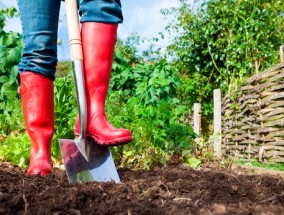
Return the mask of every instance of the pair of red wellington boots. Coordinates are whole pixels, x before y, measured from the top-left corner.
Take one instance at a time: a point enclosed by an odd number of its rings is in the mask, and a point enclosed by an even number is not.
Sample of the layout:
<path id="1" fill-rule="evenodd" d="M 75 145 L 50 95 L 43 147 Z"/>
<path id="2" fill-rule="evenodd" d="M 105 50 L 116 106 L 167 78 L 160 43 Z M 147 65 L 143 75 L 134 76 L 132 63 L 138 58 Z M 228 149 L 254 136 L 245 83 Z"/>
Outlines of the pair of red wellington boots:
<path id="1" fill-rule="evenodd" d="M 108 121 L 105 114 L 105 104 L 110 78 L 113 57 L 117 36 L 117 24 L 93 23 L 90 22 L 82 24 L 81 34 L 84 59 L 84 72 L 85 80 L 88 121 L 87 126 L 87 136 L 93 138 L 98 144 L 110 146 L 126 144 L 132 140 L 132 135 L 130 131 L 126 129 L 116 128 L 111 125 Z M 28 134 L 31 140 L 30 164 L 28 169 L 27 174 L 32 175 L 37 174 L 46 175 L 52 172 L 51 151 L 51 143 L 54 131 L 54 93 L 52 80 L 38 73 L 27 71 L 20 75 L 20 91 L 24 118 Z M 79 136 L 79 120 L 77 116 L 76 122 L 74 127 L 75 135 Z"/>

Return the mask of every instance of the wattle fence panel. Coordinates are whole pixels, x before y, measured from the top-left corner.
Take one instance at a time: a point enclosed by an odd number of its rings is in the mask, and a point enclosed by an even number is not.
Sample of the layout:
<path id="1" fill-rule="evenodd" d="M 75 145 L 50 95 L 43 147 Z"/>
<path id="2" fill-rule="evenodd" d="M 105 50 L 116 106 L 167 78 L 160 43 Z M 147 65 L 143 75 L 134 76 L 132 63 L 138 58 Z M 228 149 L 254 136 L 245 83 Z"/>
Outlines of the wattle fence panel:
<path id="1" fill-rule="evenodd" d="M 222 100 L 222 151 L 223 155 L 243 159 L 250 159 L 255 158 L 261 161 L 267 161 L 276 163 L 280 162 L 284 162 L 284 61 L 258 75 L 253 76 L 243 83 L 237 90 L 226 95 Z"/>

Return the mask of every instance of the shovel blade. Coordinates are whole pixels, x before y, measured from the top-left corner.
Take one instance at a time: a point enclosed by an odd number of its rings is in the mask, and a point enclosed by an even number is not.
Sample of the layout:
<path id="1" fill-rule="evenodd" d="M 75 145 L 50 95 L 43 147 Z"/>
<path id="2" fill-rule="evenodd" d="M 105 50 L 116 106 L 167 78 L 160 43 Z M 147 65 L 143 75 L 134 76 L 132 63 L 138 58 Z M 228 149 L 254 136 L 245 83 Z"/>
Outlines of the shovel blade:
<path id="1" fill-rule="evenodd" d="M 65 169 L 68 177 L 69 183 L 74 183 L 84 181 L 88 181 L 107 182 L 114 181 L 116 184 L 121 182 L 112 157 L 109 147 L 101 146 L 94 142 L 91 138 L 86 138 L 86 150 L 88 155 L 88 159 L 87 161 L 77 147 L 78 143 L 75 142 L 78 140 L 63 139 L 59 139 L 59 143 L 63 158 Z"/>

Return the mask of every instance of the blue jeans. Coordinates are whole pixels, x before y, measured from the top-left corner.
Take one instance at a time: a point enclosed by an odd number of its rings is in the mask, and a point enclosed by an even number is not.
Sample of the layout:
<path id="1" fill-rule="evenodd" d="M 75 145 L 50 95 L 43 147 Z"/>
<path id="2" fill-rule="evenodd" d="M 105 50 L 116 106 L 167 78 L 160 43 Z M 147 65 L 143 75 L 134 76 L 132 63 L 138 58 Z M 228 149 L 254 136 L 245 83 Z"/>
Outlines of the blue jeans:
<path id="1" fill-rule="evenodd" d="M 22 24 L 24 48 L 19 66 L 19 74 L 28 71 L 39 73 L 53 80 L 55 79 L 56 66 L 57 62 L 57 39 L 59 15 L 61 0 L 17 0 L 20 11 Z M 123 19 L 120 0 L 79 0 L 79 6 L 80 22 L 91 22 L 114 23 L 122 23 Z"/>

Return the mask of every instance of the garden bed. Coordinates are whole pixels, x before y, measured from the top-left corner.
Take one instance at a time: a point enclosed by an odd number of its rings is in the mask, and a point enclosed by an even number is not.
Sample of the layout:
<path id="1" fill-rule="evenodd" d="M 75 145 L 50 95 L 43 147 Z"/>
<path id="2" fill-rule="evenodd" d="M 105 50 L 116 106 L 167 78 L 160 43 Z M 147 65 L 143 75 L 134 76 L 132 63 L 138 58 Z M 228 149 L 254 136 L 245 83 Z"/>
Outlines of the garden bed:
<path id="1" fill-rule="evenodd" d="M 249 175 L 236 170 L 222 169 L 215 166 L 209 166 L 196 170 L 179 164 L 173 163 L 163 167 L 157 167 L 152 170 L 141 170 L 119 169 L 122 184 L 89 182 L 85 183 L 69 184 L 65 172 L 55 168 L 53 173 L 47 177 L 33 176 L 26 176 L 24 171 L 7 163 L 0 163 L 0 214 L 77 214 L 147 214 L 260 214 L 284 214 L 284 182 L 282 178 L 274 175 Z"/>

